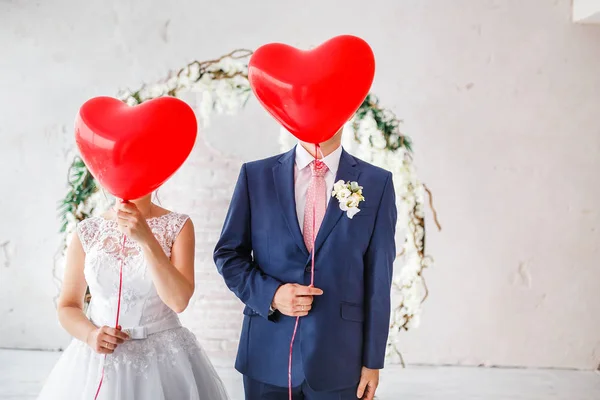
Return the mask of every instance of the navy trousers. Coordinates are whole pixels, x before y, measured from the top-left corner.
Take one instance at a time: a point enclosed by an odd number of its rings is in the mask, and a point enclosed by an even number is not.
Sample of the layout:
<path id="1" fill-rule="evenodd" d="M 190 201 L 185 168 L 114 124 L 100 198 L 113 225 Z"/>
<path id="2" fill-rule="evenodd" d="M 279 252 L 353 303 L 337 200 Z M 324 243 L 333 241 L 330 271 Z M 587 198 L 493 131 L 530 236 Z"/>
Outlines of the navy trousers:
<path id="1" fill-rule="evenodd" d="M 245 400 L 289 400 L 289 395 L 288 388 L 274 386 L 260 382 L 244 376 Z M 358 383 L 353 387 L 337 391 L 329 392 L 316 392 L 311 389 L 305 381 L 303 384 L 297 387 L 293 388 L 293 400 L 357 400 L 356 394 Z"/>

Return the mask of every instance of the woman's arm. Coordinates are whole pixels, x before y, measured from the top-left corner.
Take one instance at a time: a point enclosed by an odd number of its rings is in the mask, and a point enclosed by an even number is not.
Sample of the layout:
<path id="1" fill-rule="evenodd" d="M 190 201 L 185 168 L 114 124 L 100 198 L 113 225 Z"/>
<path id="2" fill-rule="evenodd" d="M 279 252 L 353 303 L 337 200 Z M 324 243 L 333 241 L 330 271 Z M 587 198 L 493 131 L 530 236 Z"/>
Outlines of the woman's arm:
<path id="1" fill-rule="evenodd" d="M 85 254 L 79 237 L 75 234 L 67 250 L 66 265 L 62 287 L 58 302 L 58 318 L 63 328 L 74 337 L 89 345 L 98 353 L 109 354 L 113 352 L 117 345 L 127 339 L 127 335 L 112 328 L 104 327 L 98 328 L 91 323 L 83 312 L 83 301 L 87 285 L 84 276 L 84 268 Z"/>
<path id="2" fill-rule="evenodd" d="M 161 299 L 175 312 L 180 313 L 186 309 L 195 290 L 194 277 L 195 233 L 192 221 L 188 219 L 185 223 L 181 231 L 173 244 L 171 255 L 171 260 L 167 257 L 159 243 L 154 237 L 142 245 L 143 251 L 150 268 L 154 284 Z"/>
<path id="3" fill-rule="evenodd" d="M 188 219 L 181 230 L 173 245 L 170 260 L 165 254 L 159 242 L 157 241 L 147 223 L 135 205 L 128 203 L 119 205 L 118 219 L 120 228 L 123 233 L 137 241 L 141 245 L 145 258 L 149 265 L 153 282 L 162 301 L 174 311 L 181 314 L 186 308 L 195 290 L 194 279 L 195 237 L 193 222 Z"/>
<path id="4" fill-rule="evenodd" d="M 79 237 L 75 234 L 67 250 L 66 259 L 66 265 L 62 287 L 58 302 L 58 318 L 63 328 L 70 334 L 81 341 L 86 342 L 88 336 L 96 327 L 90 322 L 83 312 L 83 302 L 87 285 L 84 276 L 83 270 L 85 258 L 85 254 L 81 243 Z"/>

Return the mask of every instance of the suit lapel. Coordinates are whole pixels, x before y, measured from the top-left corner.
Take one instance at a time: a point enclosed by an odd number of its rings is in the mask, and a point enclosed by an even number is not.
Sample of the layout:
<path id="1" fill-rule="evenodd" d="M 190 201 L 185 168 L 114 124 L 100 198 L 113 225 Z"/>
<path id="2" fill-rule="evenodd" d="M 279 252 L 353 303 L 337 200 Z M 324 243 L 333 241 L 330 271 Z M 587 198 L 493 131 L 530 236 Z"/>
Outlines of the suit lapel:
<path id="1" fill-rule="evenodd" d="M 308 251 L 304 242 L 302 234 L 298 223 L 298 219 L 296 209 L 294 177 L 295 147 L 292 150 L 285 154 L 279 159 L 279 163 L 273 168 L 273 174 L 278 200 L 282 209 L 284 218 L 292 236 L 298 246 L 304 253 L 308 255 Z"/>
<path id="2" fill-rule="evenodd" d="M 328 205 L 322 224 L 318 232 L 315 245 L 315 252 L 318 252 L 333 229 L 343 214 L 342 210 L 339 207 L 338 199 L 331 198 Z M 336 182 L 340 180 L 347 181 L 357 181 L 360 174 L 360 171 L 354 158 L 344 150 L 343 150 L 341 155 L 340 162 L 336 176 L 335 181 Z"/>

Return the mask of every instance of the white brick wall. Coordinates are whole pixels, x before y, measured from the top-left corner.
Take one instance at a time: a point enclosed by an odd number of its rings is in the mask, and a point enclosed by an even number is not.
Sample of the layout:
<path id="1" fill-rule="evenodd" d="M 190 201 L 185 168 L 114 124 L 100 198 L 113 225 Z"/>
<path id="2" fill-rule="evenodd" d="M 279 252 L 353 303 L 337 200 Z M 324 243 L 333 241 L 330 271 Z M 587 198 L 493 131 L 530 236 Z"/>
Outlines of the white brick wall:
<path id="1" fill-rule="evenodd" d="M 215 245 L 219 237 L 235 184 L 243 161 L 228 152 L 218 150 L 210 144 L 210 133 L 221 133 L 222 129 L 217 116 L 216 121 L 217 126 L 199 131 L 195 146 L 184 166 L 159 190 L 158 197 L 164 206 L 176 211 L 188 214 L 194 223 L 196 235 L 196 291 L 188 308 L 181 316 L 183 323 L 195 333 L 209 355 L 218 363 L 230 364 L 236 352 L 241 325 L 243 305 L 227 287 L 216 269 L 212 256 Z M 181 97 L 193 107 L 197 107 L 198 97 L 191 93 Z"/>
<path id="2" fill-rule="evenodd" d="M 205 134 L 201 132 L 198 137 L 196 146 L 182 170 L 158 193 L 162 203 L 177 211 L 189 214 L 195 226 L 196 238 L 196 292 L 188 309 L 182 316 L 183 323 L 195 333 L 210 356 L 216 359 L 230 359 L 234 357 L 238 341 L 242 315 L 242 304 L 228 289 L 216 269 L 212 256 L 215 244 L 218 239 L 241 164 L 239 160 L 229 159 L 208 145 Z"/>

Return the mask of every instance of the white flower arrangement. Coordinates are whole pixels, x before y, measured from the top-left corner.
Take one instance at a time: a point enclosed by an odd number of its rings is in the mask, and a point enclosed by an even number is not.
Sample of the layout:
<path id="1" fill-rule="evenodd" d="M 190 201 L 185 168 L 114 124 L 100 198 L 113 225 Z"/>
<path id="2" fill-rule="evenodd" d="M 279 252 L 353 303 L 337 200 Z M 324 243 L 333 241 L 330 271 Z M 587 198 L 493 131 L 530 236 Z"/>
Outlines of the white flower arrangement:
<path id="1" fill-rule="evenodd" d="M 130 105 L 136 105 L 151 99 L 167 95 L 176 96 L 181 93 L 188 92 L 198 93 L 201 97 L 199 110 L 200 118 L 200 124 L 204 127 L 208 126 L 213 114 L 223 114 L 232 115 L 245 105 L 251 92 L 247 76 L 247 65 L 246 60 L 252 52 L 248 50 L 236 50 L 218 59 L 204 62 L 194 61 L 162 81 L 152 84 L 145 84 L 138 91 L 123 90 L 116 97 Z"/>
<path id="2" fill-rule="evenodd" d="M 362 193 L 363 186 L 359 186 L 357 182 L 346 182 L 342 180 L 338 180 L 334 185 L 332 192 L 332 197 L 334 197 L 338 200 L 340 209 L 351 219 L 358 213 L 360 212 L 359 203 L 365 200 L 365 199 Z"/>
<path id="3" fill-rule="evenodd" d="M 428 295 L 428 290 L 422 274 L 424 270 L 432 265 L 432 259 L 425 254 L 424 243 L 425 234 L 424 211 L 425 198 L 428 191 L 425 185 L 419 180 L 414 166 L 410 149 L 410 142 L 401 142 L 408 139 L 401 136 L 398 127 L 398 121 L 390 111 L 380 109 L 377 100 L 367 99 L 370 104 L 363 113 L 359 113 L 349 125 L 353 130 L 345 135 L 345 146 L 359 158 L 392 172 L 397 201 L 398 213 L 397 237 L 400 251 L 396 259 L 392 290 L 393 303 L 387 356 L 391 358 L 395 357 L 404 364 L 399 348 L 399 333 L 403 330 L 415 329 L 419 326 L 424 302 Z M 379 127 L 386 124 L 392 127 L 385 134 Z M 434 221 L 439 227 L 434 209 Z"/>

